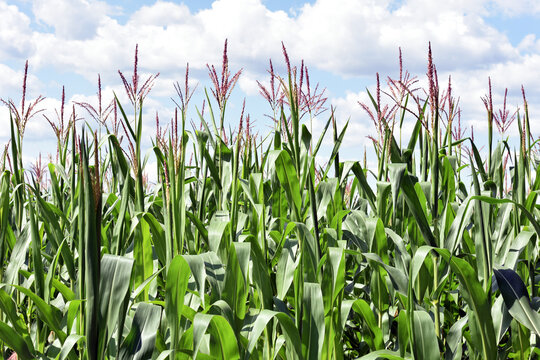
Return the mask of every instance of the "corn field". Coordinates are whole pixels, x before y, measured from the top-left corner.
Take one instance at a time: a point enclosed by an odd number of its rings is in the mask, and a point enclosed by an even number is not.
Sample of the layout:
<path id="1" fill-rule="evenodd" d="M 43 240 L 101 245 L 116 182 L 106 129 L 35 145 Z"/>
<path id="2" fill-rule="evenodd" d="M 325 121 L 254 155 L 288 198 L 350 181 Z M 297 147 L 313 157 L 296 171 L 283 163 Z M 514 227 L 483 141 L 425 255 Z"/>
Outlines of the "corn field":
<path id="1" fill-rule="evenodd" d="M 372 141 L 376 165 L 369 168 L 366 158 L 341 162 L 339 151 L 349 123 L 339 127 L 333 107 L 324 112 L 325 92 L 310 84 L 306 66 L 292 66 L 284 46 L 286 74 L 275 74 L 271 61 L 268 85 L 259 84 L 262 96 L 268 100 L 273 128 L 265 138 L 254 132 L 252 121 L 243 111 L 239 120 L 227 117 L 227 103 L 241 72 L 230 73 L 225 43 L 222 70 L 208 66 L 212 87 L 204 90 L 205 99 L 195 120 L 187 118 L 193 90 L 187 79 L 175 85 L 175 115 L 165 127 L 158 122 L 151 149 L 157 161 L 157 183 L 149 186 L 143 142 L 143 105 L 157 75 L 139 82 L 136 51 L 133 77 L 121 76 L 127 94 L 124 103 L 115 94 L 112 103 L 102 106 L 100 82 L 97 107 L 84 102 L 67 107 L 63 98 L 57 119 L 47 119 L 58 140 L 55 161 L 26 168 L 21 155 L 27 121 L 44 121 L 39 108 L 42 97 L 26 102 L 26 71 L 21 101 L 3 100 L 10 111 L 11 138 L 0 160 L 0 350 L 4 358 L 17 359 L 385 359 L 538 359 L 540 354 L 539 269 L 540 208 L 536 203 L 540 188 L 540 169 L 524 91 L 522 108 L 515 113 L 494 109 L 490 86 L 484 101 L 488 126 L 487 146 L 481 150 L 462 128 L 459 102 L 449 86 L 441 90 L 430 48 L 427 75 L 428 89 L 418 89 L 418 80 L 400 67 L 399 79 L 387 79 L 388 91 L 382 93 L 378 74 L 376 89 L 369 90 L 370 104 L 360 104 L 374 122 Z M 506 133 L 511 126 L 519 128 L 518 146 L 512 145 Z M 325 119 L 321 135 L 313 136 L 313 118 Z M 322 143 L 331 143 L 331 152 L 320 162 Z M 84 115 L 95 120 L 95 126 L 77 121 Z M 404 123 L 413 121 L 413 130 L 405 135 Z"/>

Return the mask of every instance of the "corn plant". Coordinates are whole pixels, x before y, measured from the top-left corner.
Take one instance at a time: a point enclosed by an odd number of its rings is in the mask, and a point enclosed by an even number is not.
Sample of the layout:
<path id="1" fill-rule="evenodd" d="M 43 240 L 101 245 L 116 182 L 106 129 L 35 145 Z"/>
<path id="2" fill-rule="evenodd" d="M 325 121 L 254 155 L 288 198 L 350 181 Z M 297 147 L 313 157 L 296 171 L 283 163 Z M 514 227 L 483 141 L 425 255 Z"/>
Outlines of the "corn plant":
<path id="1" fill-rule="evenodd" d="M 417 88 L 417 78 L 404 71 L 400 52 L 399 79 L 388 78 L 385 91 L 378 73 L 376 89 L 368 90 L 370 104 L 360 104 L 374 123 L 373 152 L 377 165 L 369 169 L 364 158 L 345 162 L 340 150 L 349 124 L 340 125 L 334 108 L 327 109 L 323 90 L 311 86 L 307 66 L 293 66 L 283 45 L 286 73 L 281 77 L 270 62 L 269 89 L 259 82 L 262 96 L 269 102 L 274 129 L 264 138 L 253 132 L 253 123 L 244 106 L 239 120 L 229 117 L 226 105 L 242 71 L 230 72 L 226 41 L 221 72 L 208 65 L 212 88 L 204 89 L 205 99 L 190 129 L 189 104 L 195 89 L 189 87 L 189 65 L 182 85 L 176 82 L 175 115 L 164 128 L 156 114 L 157 130 L 151 150 L 157 161 L 157 184 L 146 185 L 142 130 L 144 102 L 157 75 L 139 82 L 137 47 L 131 81 L 120 72 L 129 104 L 113 93 L 109 105 L 102 107 L 101 81 L 98 76 L 98 107 L 85 103 L 74 104 L 67 117 L 64 89 L 57 121 L 47 118 L 57 138 L 57 157 L 43 172 L 41 165 L 26 169 L 22 159 L 24 127 L 37 113 L 41 96 L 26 107 L 26 68 L 20 109 L 12 99 L 4 101 L 10 111 L 11 139 L 3 154 L 0 181 L 0 308 L 0 350 L 5 358 L 106 359 L 379 359 L 479 359 L 538 359 L 540 342 L 538 243 L 540 228 L 537 199 L 540 188 L 537 142 L 531 133 L 527 100 L 523 89 L 523 108 L 510 115 L 505 102 L 498 112 L 493 104 L 491 79 L 483 102 L 487 110 L 488 146 L 483 151 L 462 128 L 459 101 L 452 93 L 451 78 L 446 89 L 440 89 L 433 57 L 429 47 L 426 91 Z M 512 124 L 520 129 L 517 150 L 506 133 Z M 316 161 L 328 136 L 332 145 L 325 162 Z M 313 118 L 326 119 L 321 134 L 313 134 Z M 404 136 L 404 122 L 414 123 L 410 136 Z M 79 122 L 85 112 L 96 122 Z M 496 142 L 493 123 L 501 138 Z"/>

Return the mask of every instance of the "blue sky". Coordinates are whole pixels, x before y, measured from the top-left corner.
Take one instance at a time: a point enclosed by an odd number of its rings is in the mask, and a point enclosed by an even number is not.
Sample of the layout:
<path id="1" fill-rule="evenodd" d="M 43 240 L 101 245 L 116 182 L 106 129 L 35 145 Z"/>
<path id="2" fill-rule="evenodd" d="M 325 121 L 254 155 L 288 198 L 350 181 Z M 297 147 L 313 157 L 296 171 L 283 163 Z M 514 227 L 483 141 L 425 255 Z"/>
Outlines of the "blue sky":
<path id="1" fill-rule="evenodd" d="M 451 73 L 454 91 L 460 98 L 463 126 L 474 126 L 475 136 L 481 140 L 486 133 L 485 112 L 480 98 L 487 92 L 488 75 L 492 77 L 495 106 L 499 107 L 506 87 L 512 111 L 521 105 L 521 84 L 525 86 L 532 118 L 540 107 L 540 3 L 533 0 L 495 1 L 479 0 L 450 0 L 442 2 L 427 0 L 314 0 L 310 1 L 258 0 L 149 1 L 47 0 L 0 0 L 0 11 L 3 20 L 0 27 L 0 98 L 19 101 L 25 60 L 29 59 L 30 73 L 28 87 L 30 97 L 45 95 L 45 113 L 54 118 L 54 109 L 58 108 L 61 89 L 65 85 L 68 102 L 85 101 L 96 104 L 97 73 L 102 76 L 105 99 L 111 99 L 113 91 L 121 94 L 122 88 L 117 69 L 131 75 L 134 47 L 139 44 L 140 71 L 145 74 L 161 73 L 146 103 L 146 146 L 150 145 L 156 110 L 165 123 L 173 114 L 174 81 L 182 81 L 186 62 L 190 63 L 192 85 L 199 84 L 192 108 L 201 106 L 203 89 L 210 86 L 205 64 L 220 65 L 224 40 L 228 38 L 231 70 L 243 69 L 243 74 L 233 94 L 229 116 L 233 127 L 238 118 L 243 98 L 246 98 L 246 107 L 261 134 L 267 133 L 272 123 L 263 115 L 270 111 L 258 94 L 256 80 L 266 82 L 269 57 L 280 74 L 284 69 L 281 41 L 285 43 L 294 64 L 299 65 L 302 58 L 310 70 L 311 82 L 326 87 L 327 105 L 336 105 L 339 125 L 351 121 L 343 149 L 344 158 L 355 159 L 370 142 L 365 136 L 374 132 L 370 121 L 357 102 L 367 102 L 366 87 L 373 90 L 377 71 L 383 79 L 398 75 L 398 48 L 402 48 L 405 67 L 424 85 L 428 42 L 432 43 L 434 58 L 443 87 Z M 30 122 L 25 138 L 25 160 L 30 161 L 40 153 L 54 153 L 53 132 L 40 114 Z M 3 107 L 0 111 L 0 144 L 7 143 L 9 124 L 7 110 Z M 314 132 L 319 132 L 327 113 L 314 120 Z M 540 126 L 533 121 L 532 128 L 535 137 L 540 135 Z M 81 116 L 86 116 L 84 110 L 76 109 Z"/>

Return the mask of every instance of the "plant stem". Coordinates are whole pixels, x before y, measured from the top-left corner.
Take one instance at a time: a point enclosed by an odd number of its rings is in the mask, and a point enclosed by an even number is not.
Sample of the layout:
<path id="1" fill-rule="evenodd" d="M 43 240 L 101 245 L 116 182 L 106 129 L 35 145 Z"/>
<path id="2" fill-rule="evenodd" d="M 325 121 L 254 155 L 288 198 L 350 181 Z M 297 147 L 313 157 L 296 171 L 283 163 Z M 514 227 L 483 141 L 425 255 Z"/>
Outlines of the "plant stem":
<path id="1" fill-rule="evenodd" d="M 434 310 L 435 331 L 437 338 L 441 339 L 440 326 L 441 328 L 440 321 L 440 315 L 439 310 L 440 312 L 439 295 L 433 300 Z M 439 260 L 439 256 L 434 254 L 432 258 L 433 260 L 433 274 L 434 272 L 433 285 L 434 291 L 437 291 L 439 284 L 438 266 Z"/>

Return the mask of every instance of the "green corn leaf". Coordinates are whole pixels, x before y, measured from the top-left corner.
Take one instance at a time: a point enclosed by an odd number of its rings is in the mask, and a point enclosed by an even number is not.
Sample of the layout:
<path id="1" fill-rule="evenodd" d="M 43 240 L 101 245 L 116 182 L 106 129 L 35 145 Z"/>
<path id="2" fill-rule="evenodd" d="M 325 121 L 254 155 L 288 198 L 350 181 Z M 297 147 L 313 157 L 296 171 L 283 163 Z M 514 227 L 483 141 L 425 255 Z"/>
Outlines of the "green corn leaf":
<path id="1" fill-rule="evenodd" d="M 10 296 L 4 289 L 0 289 L 0 308 L 3 314 L 4 314 L 11 324 L 12 330 L 15 330 L 16 334 L 22 338 L 26 343 L 27 348 L 30 353 L 34 353 L 34 346 L 31 339 L 29 331 L 26 324 L 22 318 L 17 313 L 17 307 L 15 301 Z"/>
<path id="2" fill-rule="evenodd" d="M 40 319 L 48 325 L 56 334 L 62 343 L 64 342 L 67 336 L 61 329 L 61 321 L 62 315 L 60 310 L 54 306 L 46 303 L 45 301 L 29 289 L 21 286 L 15 285 L 10 285 L 22 293 L 30 298 L 36 307 L 40 315 Z"/>
<path id="3" fill-rule="evenodd" d="M 67 314 L 66 318 L 67 324 L 67 333 L 71 333 L 71 330 L 76 317 L 78 315 L 79 309 L 83 300 L 78 299 L 76 300 L 72 300 L 66 304 L 67 308 Z"/>
<path id="4" fill-rule="evenodd" d="M 352 170 L 361 187 L 365 194 L 373 212 L 376 213 L 377 211 L 376 201 L 376 197 L 368 183 L 365 175 L 363 170 L 358 162 L 357 162 L 352 166 Z"/>
<path id="5" fill-rule="evenodd" d="M 226 261 L 226 252 L 228 248 L 227 243 L 228 245 L 228 232 L 232 231 L 230 227 L 230 220 L 228 212 L 216 212 L 210 221 L 208 229 L 208 240 L 209 250 L 210 250 L 218 254 L 223 261 Z M 222 243 L 225 238 L 226 241 L 223 245 Z"/>
<path id="6" fill-rule="evenodd" d="M 37 221 L 33 205 L 29 206 L 30 229 L 30 233 L 32 248 L 32 256 L 36 286 L 36 292 L 39 297 L 44 298 L 45 290 L 45 277 L 43 267 L 41 251 L 42 241 L 38 229 Z"/>
<path id="7" fill-rule="evenodd" d="M 125 315 L 125 311 L 122 307 L 128 294 L 132 275 L 133 263 L 133 259 L 112 255 L 105 254 L 101 260 L 101 271 L 99 301 L 99 347 L 101 356 L 105 355 L 107 346 L 117 324 L 123 324 Z"/>
<path id="8" fill-rule="evenodd" d="M 75 278 L 75 268 L 73 256 L 68 247 L 64 247 L 60 246 L 63 236 L 58 218 L 60 218 L 61 222 L 67 222 L 67 220 L 62 212 L 52 204 L 46 202 L 41 196 L 38 189 L 34 188 L 33 190 L 36 198 L 36 203 L 41 211 L 41 216 L 43 217 L 44 221 L 43 225 L 51 241 L 52 248 L 56 251 L 60 250 L 60 253 L 69 273 L 70 277 Z"/>
<path id="9" fill-rule="evenodd" d="M 222 316 L 198 313 L 195 316 L 193 323 L 193 359 L 203 358 L 199 352 L 199 348 L 204 334 L 208 331 L 214 340 L 210 345 L 212 355 L 222 360 L 231 359 L 231 360 L 240 359 L 236 338 L 230 325 Z"/>
<path id="10" fill-rule="evenodd" d="M 304 315 L 302 323 L 302 352 L 305 359 L 318 359 L 322 351 L 325 333 L 324 308 L 323 298 L 320 285 L 315 283 L 310 283 L 306 282 L 304 285 L 303 297 L 304 311 Z"/>
<path id="11" fill-rule="evenodd" d="M 317 282 L 317 269 L 320 259 L 319 251 L 319 247 L 318 243 L 316 239 L 304 223 L 297 223 L 296 228 L 300 237 L 300 241 L 302 242 L 303 246 L 303 251 L 301 260 L 303 264 L 303 268 L 304 276 L 305 280 L 309 282 Z"/>
<path id="12" fill-rule="evenodd" d="M 402 360 L 411 359 L 410 356 L 404 357 L 400 356 L 400 354 L 396 352 L 388 350 L 377 350 L 379 351 L 370 352 L 370 353 L 359 358 L 359 360 L 376 360 L 380 359 L 397 360 Z"/>
<path id="13" fill-rule="evenodd" d="M 369 253 L 364 253 L 363 256 L 373 262 L 373 265 L 384 268 L 388 274 L 393 285 L 395 290 L 403 294 L 403 295 L 407 295 L 408 281 L 409 281 L 405 274 L 400 270 L 392 266 L 385 263 L 377 254 Z"/>
<path id="14" fill-rule="evenodd" d="M 8 243 L 8 226 L 10 226 L 8 220 L 9 220 L 10 202 L 9 204 L 10 196 L 10 192 L 9 190 L 10 186 L 10 182 L 9 178 L 10 174 L 8 171 L 4 171 L 0 179 L 0 240 L 3 244 L 4 242 Z M 3 252 L 0 256 L 4 257 L 5 255 Z M 10 247 L 12 249 L 13 247 L 13 243 Z"/>
<path id="15" fill-rule="evenodd" d="M 120 346 L 118 360 L 141 360 L 150 358 L 155 346 L 156 335 L 161 319 L 161 310 L 158 306 L 146 303 L 138 303 L 133 320 L 131 330 Z"/>
<path id="16" fill-rule="evenodd" d="M 247 263 L 248 265 L 250 250 L 250 243 L 234 243 L 229 250 L 229 257 L 227 263 L 227 272 L 225 278 L 225 282 L 222 297 L 234 311 L 235 318 L 240 322 L 244 319 L 247 309 L 246 305 L 248 294 Z M 236 326 L 232 327 L 237 330 Z"/>
<path id="17" fill-rule="evenodd" d="M 419 311 L 414 311 L 414 319 L 413 346 L 415 354 L 415 359 L 424 360 L 431 360 L 440 359 L 439 348 L 437 338 L 435 334 L 435 329 L 433 321 L 427 312 L 418 310 Z"/>
<path id="18" fill-rule="evenodd" d="M 407 348 L 409 343 L 410 335 L 408 327 L 407 310 L 399 311 L 399 314 L 397 318 L 398 326 L 399 353 L 401 357 L 405 356 Z"/>
<path id="19" fill-rule="evenodd" d="M 473 345 L 478 353 L 485 358 L 495 358 L 497 353 L 497 348 L 489 298 L 478 280 L 476 273 L 470 264 L 465 260 L 455 257 L 451 257 L 447 250 L 439 249 L 435 249 L 450 265 L 452 270 L 456 275 L 461 285 L 463 296 L 473 313 L 474 317 L 469 319 L 469 323 L 474 322 L 473 326 L 471 326 L 471 330 L 478 333 L 475 338 L 480 340 L 480 342 L 474 342 Z"/>
<path id="20" fill-rule="evenodd" d="M 420 203 L 419 199 L 414 187 L 411 177 L 407 174 L 404 174 L 402 180 L 401 185 L 401 189 L 403 192 L 409 209 L 412 213 L 423 236 L 426 243 L 431 246 L 436 246 L 436 240 L 432 232 L 425 214 Z"/>
<path id="21" fill-rule="evenodd" d="M 166 258 L 167 254 L 166 249 L 166 242 L 165 231 L 161 223 L 156 219 L 154 215 L 146 211 L 143 215 L 143 219 L 145 220 L 149 227 L 150 232 L 153 245 L 153 250 L 155 250 L 157 256 L 161 263 L 162 264 L 167 264 Z"/>
<path id="22" fill-rule="evenodd" d="M 495 276 L 500 290 L 507 308 L 511 315 L 519 322 L 538 335 L 540 335 L 540 314 L 539 314 L 531 308 L 529 296 L 525 285 L 517 273 L 510 269 L 494 269 Z"/>
<path id="23" fill-rule="evenodd" d="M 169 327 L 170 327 L 172 343 L 171 345 L 173 349 L 176 349 L 181 336 L 180 319 L 184 304 L 184 298 L 187 290 L 188 282 L 191 272 L 188 263 L 181 255 L 177 255 L 172 261 L 167 272 L 167 277 L 165 299 L 165 311 Z"/>
<path id="24" fill-rule="evenodd" d="M 350 121 L 347 121 L 344 126 L 339 135 L 339 136 L 336 137 L 334 141 L 334 145 L 330 156 L 325 170 L 323 174 L 323 179 L 325 178 L 333 163 L 334 159 L 338 158 L 339 160 L 339 149 L 341 145 L 347 129 L 349 122 Z M 335 176 L 339 178 L 339 174 L 335 174 Z"/>
<path id="25" fill-rule="evenodd" d="M 34 350 L 30 348 L 28 344 L 21 335 L 15 333 L 9 325 L 1 321 L 0 322 L 0 340 L 2 341 L 17 353 L 17 358 L 24 359 L 35 359 Z"/>
<path id="26" fill-rule="evenodd" d="M 530 331 L 524 326 L 514 319 L 511 322 L 511 337 L 512 349 L 515 355 L 516 355 L 520 358 L 528 358 L 531 349 L 530 336 Z"/>
<path id="27" fill-rule="evenodd" d="M 201 255 L 183 255 L 184 260 L 188 263 L 190 270 L 191 274 L 192 274 L 197 285 L 198 295 L 201 299 L 202 307 L 205 308 L 205 295 L 206 277 L 207 279 L 204 260 Z"/>
<path id="28" fill-rule="evenodd" d="M 343 295 L 342 292 L 345 285 L 345 258 L 343 248 L 330 247 L 328 250 L 328 254 L 327 263 L 324 270 L 321 288 L 323 295 L 325 314 L 330 312 L 334 305 L 338 305 L 336 302 L 339 297 Z"/>
<path id="29" fill-rule="evenodd" d="M 379 327 L 375 318 L 373 311 L 365 300 L 359 299 L 354 302 L 352 308 L 355 313 L 359 315 L 364 322 L 366 323 L 367 327 L 366 331 L 363 332 L 364 338 L 371 350 L 381 350 L 384 348 L 383 339 L 383 335 L 382 331 Z"/>
<path id="30" fill-rule="evenodd" d="M 275 318 L 278 322 L 284 334 L 286 340 L 285 341 L 286 346 L 290 348 L 291 352 L 298 359 L 302 359 L 301 340 L 299 334 L 290 317 L 283 313 L 265 309 L 255 315 L 250 316 L 255 319 L 251 323 L 248 338 L 248 342 L 246 356 L 246 360 L 250 356 L 259 340 L 262 333 L 270 321 Z"/>
<path id="31" fill-rule="evenodd" d="M 272 309 L 272 301 L 273 295 L 271 281 L 270 277 L 268 273 L 268 266 L 265 260 L 256 237 L 251 236 L 249 239 L 251 247 L 251 257 L 253 264 L 253 269 L 252 274 L 253 278 L 253 282 L 257 287 L 257 289 L 260 294 L 263 308 L 268 309 Z"/>
<path id="32" fill-rule="evenodd" d="M 76 334 L 70 334 L 66 339 L 58 355 L 58 359 L 61 360 L 65 360 L 70 354 L 73 349 L 73 347 L 84 339 L 84 336 Z"/>
<path id="33" fill-rule="evenodd" d="M 300 217 L 302 202 L 298 175 L 291 157 L 285 150 L 272 150 L 269 155 L 269 163 L 273 164 L 281 185 L 284 188 L 290 203 L 293 207 L 293 213 L 296 217 L 296 219 L 300 219 Z"/>
<path id="34" fill-rule="evenodd" d="M 462 359 L 463 330 L 468 320 L 468 316 L 464 316 L 454 323 L 449 330 L 446 339 L 446 348 L 447 346 L 446 356 L 451 359 Z"/>
<path id="35" fill-rule="evenodd" d="M 283 249 L 281 253 L 279 261 L 277 265 L 276 276 L 277 297 L 280 299 L 285 300 L 285 297 L 290 287 L 293 282 L 294 274 L 295 270 L 299 264 L 300 258 L 295 259 L 292 247 L 288 246 Z M 291 245 L 293 244 L 287 243 Z"/>
<path id="36" fill-rule="evenodd" d="M 493 321 L 497 343 L 499 344 L 506 333 L 510 325 L 512 318 L 505 305 L 503 297 L 500 294 L 496 299 L 492 307 L 491 314 L 492 312 Z"/>
<path id="37" fill-rule="evenodd" d="M 128 202 L 130 198 L 129 193 L 130 189 L 132 188 L 131 177 L 127 176 L 122 190 L 121 199 L 121 203 L 119 212 L 114 226 L 113 233 L 111 241 L 111 250 L 114 254 L 118 255 L 122 254 L 123 250 L 127 244 L 122 243 L 122 241 L 126 235 L 126 228 L 129 224 L 126 224 L 126 217 L 128 206 Z"/>
<path id="38" fill-rule="evenodd" d="M 389 176 L 390 181 L 391 185 L 392 197 L 392 202 L 395 215 L 396 213 L 396 208 L 399 192 L 401 186 L 401 182 L 405 173 L 407 165 L 402 163 L 391 163 L 393 164 L 388 164 Z"/>
<path id="39" fill-rule="evenodd" d="M 203 259 L 205 266 L 205 270 L 207 278 L 211 287 L 211 294 L 213 295 L 218 299 L 222 298 L 222 293 L 225 286 L 225 270 L 223 264 L 217 255 L 213 252 L 207 252 L 200 255 Z"/>
<path id="40" fill-rule="evenodd" d="M 134 249 L 133 253 L 134 257 L 134 279 L 136 287 L 142 283 L 142 282 L 153 274 L 153 251 L 151 237 L 150 226 L 144 217 L 144 213 L 139 213 L 137 216 L 138 225 L 135 232 L 134 243 Z M 149 296 L 147 290 L 143 292 L 145 300 L 148 300 Z"/>

